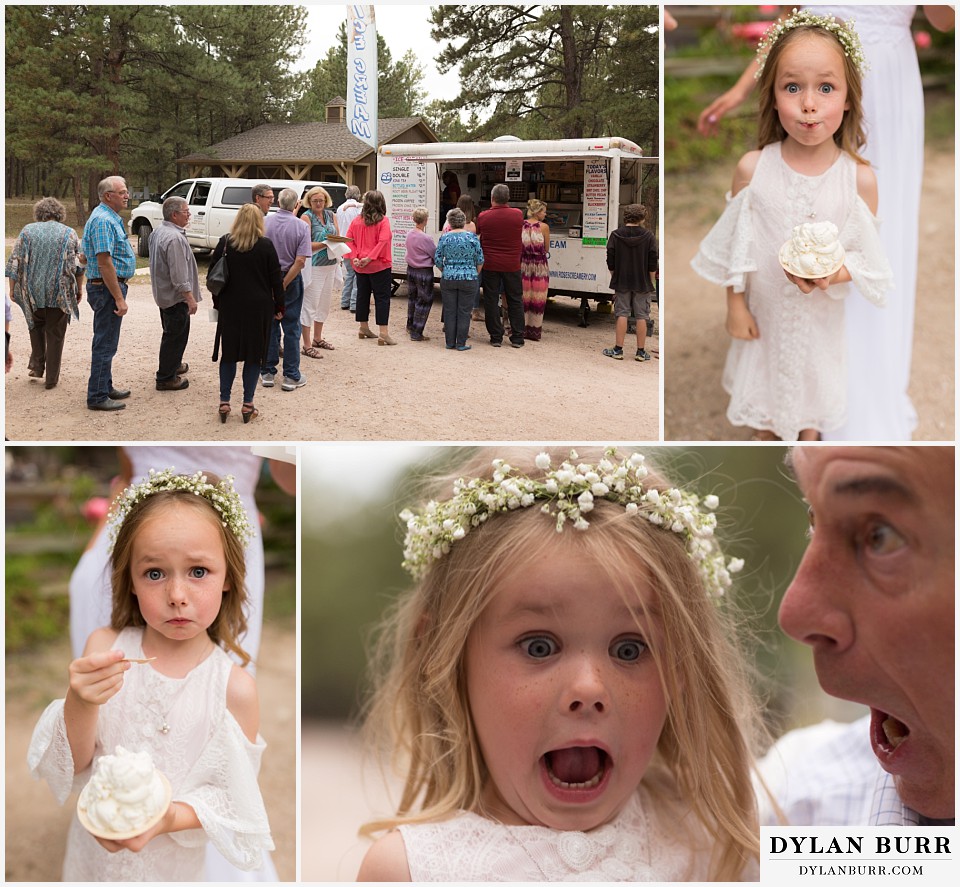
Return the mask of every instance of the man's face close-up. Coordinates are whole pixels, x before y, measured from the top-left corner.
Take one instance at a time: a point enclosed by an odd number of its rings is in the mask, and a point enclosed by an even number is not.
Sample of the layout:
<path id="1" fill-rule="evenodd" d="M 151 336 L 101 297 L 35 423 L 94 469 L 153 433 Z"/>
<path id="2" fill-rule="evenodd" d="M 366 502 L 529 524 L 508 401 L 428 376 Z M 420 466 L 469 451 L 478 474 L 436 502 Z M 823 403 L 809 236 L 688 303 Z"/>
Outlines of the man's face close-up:
<path id="1" fill-rule="evenodd" d="M 826 693 L 871 707 L 870 742 L 879 764 L 892 775 L 903 804 L 930 818 L 954 817 L 954 452 L 952 447 L 797 447 L 791 455 L 796 480 L 810 508 L 811 540 L 797 573 L 782 602 L 779 615 L 781 627 L 789 636 L 812 647 L 818 679 Z"/>

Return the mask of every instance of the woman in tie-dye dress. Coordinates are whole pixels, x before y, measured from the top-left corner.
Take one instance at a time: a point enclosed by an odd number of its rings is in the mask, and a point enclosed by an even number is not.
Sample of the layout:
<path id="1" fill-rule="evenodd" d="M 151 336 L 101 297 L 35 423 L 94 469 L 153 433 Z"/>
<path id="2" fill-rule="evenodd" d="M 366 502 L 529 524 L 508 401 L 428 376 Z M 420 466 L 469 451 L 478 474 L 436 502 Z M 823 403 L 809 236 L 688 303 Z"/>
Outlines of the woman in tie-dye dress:
<path id="1" fill-rule="evenodd" d="M 531 199 L 527 205 L 527 217 L 524 222 L 521 234 L 522 239 L 521 256 L 522 296 L 525 323 L 524 338 L 531 341 L 540 341 L 543 317 L 547 298 L 549 279 L 548 259 L 549 227 L 543 220 L 546 216 L 547 206 L 541 200 Z"/>

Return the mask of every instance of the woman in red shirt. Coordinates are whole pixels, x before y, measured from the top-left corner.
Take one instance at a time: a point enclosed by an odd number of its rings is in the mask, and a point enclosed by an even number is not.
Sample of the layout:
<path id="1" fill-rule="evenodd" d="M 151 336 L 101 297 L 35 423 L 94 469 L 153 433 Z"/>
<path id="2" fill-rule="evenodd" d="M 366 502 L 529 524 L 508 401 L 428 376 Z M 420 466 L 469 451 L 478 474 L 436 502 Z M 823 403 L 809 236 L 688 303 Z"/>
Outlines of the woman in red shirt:
<path id="1" fill-rule="evenodd" d="M 346 235 L 350 240 L 351 253 L 349 257 L 356 273 L 357 287 L 356 320 L 360 323 L 359 335 L 361 339 L 378 338 L 378 345 L 395 345 L 396 341 L 391 338 L 388 331 L 391 285 L 392 251 L 392 235 L 383 194 L 375 189 L 364 194 L 361 212 L 350 225 Z M 371 292 L 375 302 L 375 319 L 379 329 L 379 336 L 375 335 L 369 328 L 369 313 Z"/>

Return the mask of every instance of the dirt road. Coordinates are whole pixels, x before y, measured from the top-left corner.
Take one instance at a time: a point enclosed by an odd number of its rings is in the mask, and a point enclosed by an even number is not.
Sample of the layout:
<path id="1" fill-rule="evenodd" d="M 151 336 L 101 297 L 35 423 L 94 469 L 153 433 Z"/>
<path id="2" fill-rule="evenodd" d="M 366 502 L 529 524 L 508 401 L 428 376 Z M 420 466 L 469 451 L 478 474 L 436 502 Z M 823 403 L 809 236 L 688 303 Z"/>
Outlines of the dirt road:
<path id="1" fill-rule="evenodd" d="M 256 402 L 262 415 L 246 426 L 239 417 L 242 393 L 238 379 L 234 387 L 233 416 L 221 426 L 216 415 L 219 398 L 218 365 L 211 362 L 215 326 L 208 321 L 209 292 L 194 319 L 184 359 L 190 364 L 190 388 L 177 392 L 156 392 L 155 376 L 161 331 L 159 315 L 148 282 L 132 284 L 112 376 L 116 385 L 133 390 L 125 410 L 116 413 L 90 412 L 85 404 L 93 313 L 82 303 L 80 323 L 71 322 L 67 333 L 60 384 L 46 391 L 42 381 L 28 378 L 29 339 L 22 312 L 15 306 L 12 328 L 13 370 L 6 376 L 6 436 L 12 441 L 170 441 L 485 440 L 659 440 L 659 362 L 613 361 L 600 351 L 614 344 L 614 316 L 593 312 L 588 328 L 578 327 L 579 300 L 562 297 L 548 304 L 542 341 L 520 349 L 491 347 L 482 322 L 472 324 L 472 350 L 463 353 L 445 350 L 437 295 L 426 330 L 432 341 L 413 343 L 404 333 L 407 305 L 405 294 L 392 299 L 390 328 L 399 345 L 379 348 L 376 340 L 359 340 L 353 315 L 340 309 L 338 292 L 323 336 L 336 346 L 321 359 L 300 359 L 308 384 L 295 392 L 258 388 Z M 651 338 L 646 348 L 656 348 L 659 340 Z"/>
<path id="2" fill-rule="evenodd" d="M 725 302 L 721 290 L 694 274 L 689 263 L 722 207 L 722 196 L 729 188 L 731 170 L 721 167 L 706 175 L 669 177 L 666 187 L 664 250 L 665 306 L 664 361 L 665 437 L 669 440 L 748 440 L 751 430 L 730 426 L 725 415 L 729 399 L 719 383 L 729 340 L 724 328 Z M 920 420 L 913 439 L 920 441 L 953 441 L 955 437 L 955 385 L 954 381 L 955 293 L 954 156 L 952 150 L 927 148 L 921 204 L 920 258 L 910 393 Z M 902 342 L 878 343 L 879 350 L 902 348 Z"/>

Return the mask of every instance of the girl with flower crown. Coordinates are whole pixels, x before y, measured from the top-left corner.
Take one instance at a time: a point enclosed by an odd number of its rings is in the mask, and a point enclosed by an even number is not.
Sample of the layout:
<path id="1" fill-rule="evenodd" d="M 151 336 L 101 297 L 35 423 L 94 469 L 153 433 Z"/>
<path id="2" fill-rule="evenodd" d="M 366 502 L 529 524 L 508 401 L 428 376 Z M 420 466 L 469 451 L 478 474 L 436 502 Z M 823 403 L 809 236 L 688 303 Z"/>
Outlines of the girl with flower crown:
<path id="1" fill-rule="evenodd" d="M 245 629 L 244 546 L 251 529 L 230 477 L 222 481 L 198 473 L 190 478 L 167 469 L 127 489 L 114 503 L 112 514 L 112 613 L 110 626 L 92 632 L 82 655 L 70 664 L 67 696 L 50 704 L 35 729 L 27 759 L 34 775 L 46 779 L 60 803 L 87 783 L 102 757 L 118 749 L 147 753 L 172 786 L 172 799 L 157 823 L 134 837 L 93 836 L 75 815 L 70 828 L 64 866 L 64 881 L 195 881 L 203 878 L 205 845 L 209 840 L 236 867 L 249 871 L 261 866 L 263 852 L 274 847 L 256 779 L 264 744 L 259 735 L 259 709 L 255 679 L 228 657 L 227 651 L 249 661 L 238 641 Z"/>
<path id="2" fill-rule="evenodd" d="M 742 562 L 725 560 L 715 537 L 717 498 L 675 489 L 647 468 L 641 453 L 540 453 L 519 449 L 494 460 L 483 451 L 465 466 L 449 500 L 430 500 L 418 514 L 406 511 L 405 566 L 418 581 L 398 602 L 381 635 L 379 678 L 366 723 L 379 747 L 392 752 L 405 777 L 398 808 L 391 817 L 365 825 L 365 834 L 384 832 L 366 854 L 358 880 L 405 881 L 654 881 L 751 879 L 758 872 L 759 832 L 751 774 L 753 745 L 759 730 L 724 595 Z"/>
<path id="3" fill-rule="evenodd" d="M 891 283 L 890 269 L 878 237 L 876 177 L 860 153 L 865 143 L 861 104 L 864 57 L 854 28 L 829 16 L 797 11 L 773 26 L 759 46 L 759 150 L 748 152 L 738 162 L 726 210 L 700 246 L 691 266 L 703 277 L 727 288 L 727 332 L 733 337 L 722 381 L 731 398 L 726 416 L 733 425 L 755 428 L 759 440 L 813 440 L 843 424 L 846 417 L 846 354 L 844 340 L 844 301 L 850 281 L 874 306 L 882 306 Z M 784 269 L 777 254 L 797 230 L 833 240 L 835 227 L 844 264 L 804 276 Z M 835 242 L 814 244 L 813 250 L 837 251 Z M 876 342 L 878 350 L 890 344 Z"/>

